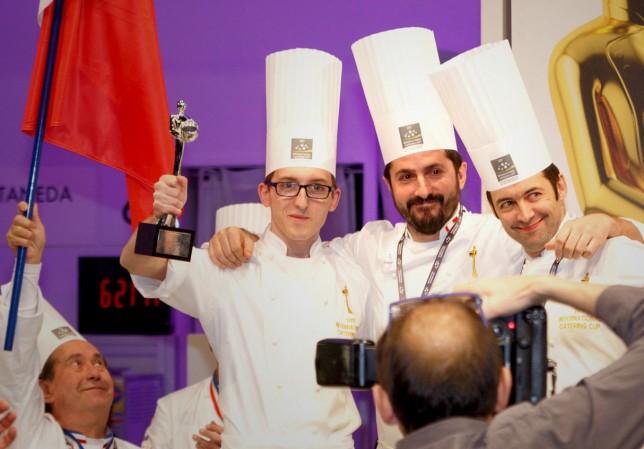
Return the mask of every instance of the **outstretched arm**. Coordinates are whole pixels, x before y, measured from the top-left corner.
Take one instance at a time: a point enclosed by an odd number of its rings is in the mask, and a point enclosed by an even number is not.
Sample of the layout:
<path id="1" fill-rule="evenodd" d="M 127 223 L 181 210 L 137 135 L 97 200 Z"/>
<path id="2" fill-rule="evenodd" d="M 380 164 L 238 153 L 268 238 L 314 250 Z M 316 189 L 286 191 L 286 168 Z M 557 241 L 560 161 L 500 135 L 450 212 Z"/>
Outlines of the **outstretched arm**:
<path id="1" fill-rule="evenodd" d="M 578 219 L 568 221 L 564 223 L 559 231 L 544 247 L 549 250 L 554 250 L 557 257 L 561 257 L 575 259 L 592 257 L 595 253 L 605 242 L 609 238 L 620 236 L 624 236 L 644 243 L 642 235 L 637 227 L 631 221 L 601 213 L 592 213 Z"/>
<path id="2" fill-rule="evenodd" d="M 240 266 L 251 258 L 253 252 L 254 244 L 260 237 L 245 230 L 245 229 L 233 227 L 228 227 L 214 234 L 209 242 L 208 251 L 211 261 L 220 268 L 236 268 Z"/>
<path id="3" fill-rule="evenodd" d="M 157 223 L 159 219 L 165 215 L 170 214 L 176 216 L 180 215 L 187 198 L 187 178 L 183 176 L 163 175 L 154 186 L 154 215 L 145 220 L 146 223 Z M 168 259 L 138 254 L 134 252 L 136 241 L 138 231 L 135 231 L 132 235 L 123 249 L 120 258 L 121 265 L 129 271 L 131 275 L 139 275 L 161 280 L 165 279 L 168 261 Z"/>
<path id="4" fill-rule="evenodd" d="M 541 304 L 547 299 L 556 301 L 573 307 L 586 313 L 594 316 L 597 299 L 607 286 L 598 284 L 582 283 L 546 275 L 525 275 L 520 276 L 493 278 L 482 278 L 456 286 L 453 291 L 477 293 L 483 300 L 483 310 L 486 317 L 490 319 L 513 314 L 533 306 Z"/>
<path id="5" fill-rule="evenodd" d="M 28 264 L 37 264 L 41 263 L 46 240 L 44 225 L 41 221 L 39 214 L 38 205 L 34 203 L 33 215 L 31 221 L 25 215 L 29 205 L 23 201 L 18 204 L 18 213 L 14 218 L 10 227 L 6 235 L 6 240 L 14 255 L 17 255 L 18 247 L 27 247 L 25 262 Z"/>

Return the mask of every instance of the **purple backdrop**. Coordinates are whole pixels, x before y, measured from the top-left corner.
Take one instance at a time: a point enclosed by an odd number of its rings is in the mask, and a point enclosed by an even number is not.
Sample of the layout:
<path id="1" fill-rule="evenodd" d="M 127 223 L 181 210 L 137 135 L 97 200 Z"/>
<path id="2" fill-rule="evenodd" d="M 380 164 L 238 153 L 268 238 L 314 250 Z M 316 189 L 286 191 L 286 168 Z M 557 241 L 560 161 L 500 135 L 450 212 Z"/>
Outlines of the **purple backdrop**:
<path id="1" fill-rule="evenodd" d="M 380 185 L 381 161 L 375 134 L 350 48 L 353 42 L 369 34 L 402 26 L 422 26 L 434 30 L 442 59 L 478 45 L 480 33 L 480 6 L 478 0 L 408 0 L 396 2 L 385 0 L 360 1 L 328 0 L 323 2 L 279 1 L 222 1 L 201 0 L 181 3 L 156 2 L 158 30 L 169 103 L 173 111 L 176 99 L 183 98 L 188 102 L 188 113 L 198 119 L 201 128 L 199 139 L 190 145 L 184 163 L 186 167 L 205 165 L 225 166 L 262 165 L 264 161 L 265 122 L 264 59 L 271 52 L 294 47 L 312 47 L 332 53 L 343 61 L 343 78 L 338 145 L 338 162 L 365 164 L 364 220 L 378 219 L 376 193 Z M 81 255 L 117 255 L 130 232 L 129 226 L 120 217 L 126 197 L 123 177 L 120 173 L 53 146 L 45 144 L 39 178 L 41 209 L 48 228 L 48 248 L 45 261 L 56 261 L 45 269 L 42 284 L 48 296 L 74 324 L 76 318 L 76 258 Z M 26 186 L 34 139 L 21 133 L 20 128 L 39 30 L 36 20 L 37 1 L 29 2 L 8 2 L 2 7 L 5 19 L 0 36 L 6 44 L 0 58 L 1 108 L 4 112 L 3 144 L 0 148 L 0 229 L 4 234 L 15 211 L 16 198 Z M 464 202 L 472 209 L 479 210 L 480 186 L 474 170 L 470 170 Z M 7 279 L 14 261 L 8 251 L 0 260 L 0 272 Z M 399 220 L 393 213 L 389 218 Z"/>
<path id="2" fill-rule="evenodd" d="M 182 2 L 156 2 L 159 39 L 169 102 L 172 111 L 177 98 L 186 99 L 189 114 L 200 123 L 200 138 L 190 145 L 184 159 L 185 167 L 263 165 L 265 133 L 264 62 L 266 54 L 293 47 L 316 48 L 334 54 L 344 62 L 338 145 L 338 163 L 363 163 L 365 172 L 363 217 L 366 221 L 378 218 L 377 192 L 381 182 L 381 160 L 375 134 L 350 48 L 351 44 L 364 36 L 396 27 L 421 26 L 434 30 L 442 60 L 478 45 L 480 40 L 480 0 L 392 0 L 353 1 L 341 0 L 310 1 L 284 0 L 263 1 L 198 0 Z M 48 244 L 41 284 L 46 296 L 72 323 L 77 325 L 77 257 L 82 256 L 117 256 L 130 233 L 130 227 L 121 217 L 126 198 L 124 178 L 120 173 L 79 156 L 45 144 L 40 171 L 38 199 L 48 232 Z M 39 30 L 36 20 L 37 0 L 22 2 L 6 2 L 3 6 L 4 25 L 0 28 L 0 40 L 5 43 L 0 58 L 0 109 L 4 111 L 0 172 L 0 232 L 6 232 L 22 189 L 26 186 L 34 139 L 21 133 L 20 128 Z M 472 210 L 480 210 L 480 182 L 471 168 L 463 202 Z M 14 257 L 6 249 L 0 259 L 0 272 L 3 282 L 10 277 Z M 384 209 L 390 214 L 391 205 L 387 196 Z M 398 221 L 396 213 L 387 217 Z"/>

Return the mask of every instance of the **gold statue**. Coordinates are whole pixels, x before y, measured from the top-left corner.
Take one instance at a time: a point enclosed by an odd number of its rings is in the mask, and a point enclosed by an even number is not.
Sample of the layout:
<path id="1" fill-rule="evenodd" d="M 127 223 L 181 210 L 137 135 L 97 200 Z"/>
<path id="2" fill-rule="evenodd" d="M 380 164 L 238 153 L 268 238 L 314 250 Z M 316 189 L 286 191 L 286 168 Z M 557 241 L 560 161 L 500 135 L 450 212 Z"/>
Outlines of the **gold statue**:
<path id="1" fill-rule="evenodd" d="M 603 15 L 573 31 L 559 42 L 551 55 L 549 79 L 551 93 L 579 203 L 583 212 L 601 211 L 620 216 L 628 216 L 644 222 L 644 86 L 644 0 L 603 0 Z"/>

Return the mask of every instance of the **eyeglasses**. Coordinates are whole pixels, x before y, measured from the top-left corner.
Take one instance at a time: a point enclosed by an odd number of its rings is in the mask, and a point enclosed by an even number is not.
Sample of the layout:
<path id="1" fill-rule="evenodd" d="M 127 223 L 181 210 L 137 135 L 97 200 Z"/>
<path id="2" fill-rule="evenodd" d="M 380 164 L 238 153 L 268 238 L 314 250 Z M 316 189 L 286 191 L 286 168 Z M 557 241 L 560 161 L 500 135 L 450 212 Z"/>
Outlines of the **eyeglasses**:
<path id="1" fill-rule="evenodd" d="M 389 323 L 391 324 L 392 321 L 420 304 L 430 301 L 463 303 L 472 308 L 479 316 L 486 328 L 488 326 L 488 322 L 483 312 L 481 299 L 477 294 L 463 293 L 453 293 L 451 294 L 440 294 L 404 300 L 396 302 L 390 304 L 389 309 Z"/>
<path id="2" fill-rule="evenodd" d="M 294 197 L 298 196 L 301 189 L 304 189 L 308 198 L 317 199 L 327 199 L 334 187 L 316 183 L 302 185 L 295 182 L 287 181 L 285 182 L 266 182 L 266 185 L 274 187 L 277 195 L 285 197 Z"/>

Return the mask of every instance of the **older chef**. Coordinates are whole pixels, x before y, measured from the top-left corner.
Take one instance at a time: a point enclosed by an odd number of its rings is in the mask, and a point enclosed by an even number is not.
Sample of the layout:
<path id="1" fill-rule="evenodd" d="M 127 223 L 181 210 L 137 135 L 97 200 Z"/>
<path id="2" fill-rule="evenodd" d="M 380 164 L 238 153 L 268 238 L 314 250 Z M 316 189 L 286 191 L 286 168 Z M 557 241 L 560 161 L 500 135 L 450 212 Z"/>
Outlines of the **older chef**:
<path id="1" fill-rule="evenodd" d="M 27 246 L 27 254 L 18 315 L 14 350 L 0 352 L 0 397 L 7 399 L 17 414 L 16 426 L 17 438 L 13 445 L 21 449 L 88 449 L 92 448 L 133 449 L 138 447 L 114 437 L 108 426 L 114 395 L 114 383 L 103 358 L 97 348 L 82 337 L 43 297 L 38 285 L 45 242 L 45 230 L 35 205 L 31 221 L 23 215 L 27 208 L 27 203 L 21 202 L 7 237 L 8 244 L 15 254 L 18 246 Z M 5 336 L 12 287 L 10 283 L 3 286 L 0 298 L 0 332 Z"/>

